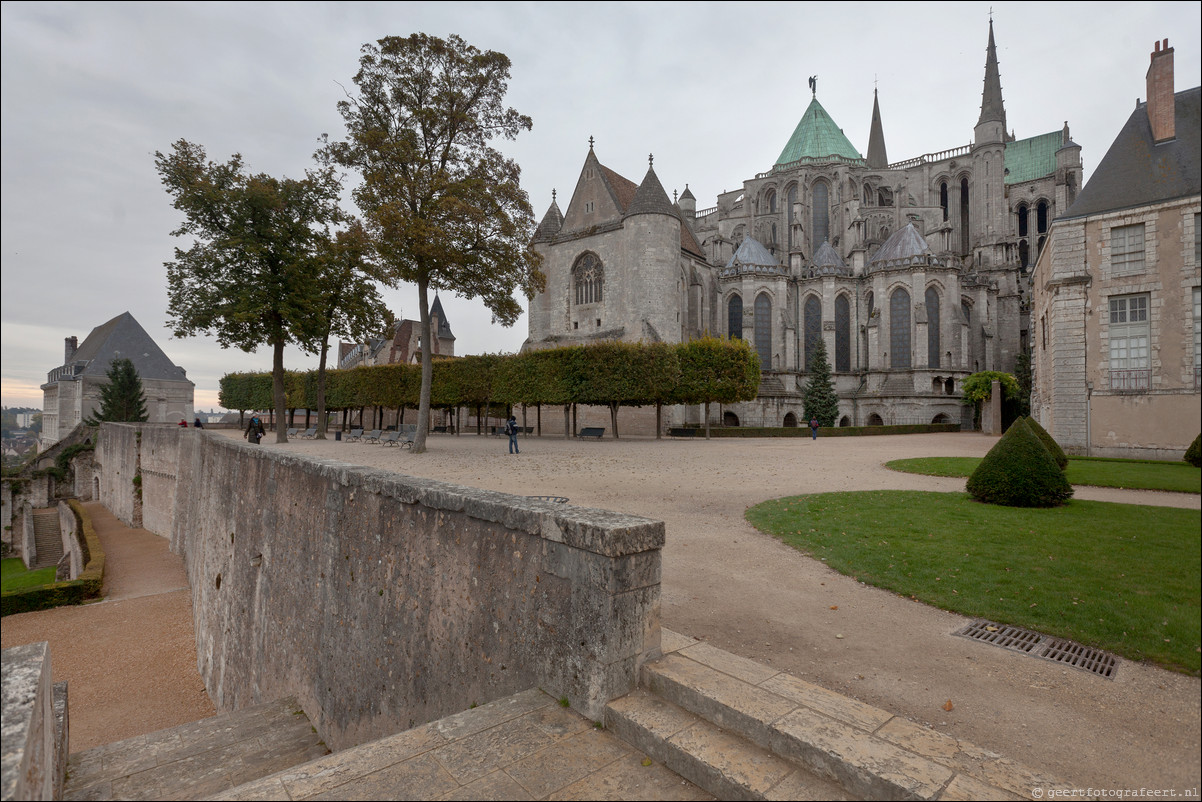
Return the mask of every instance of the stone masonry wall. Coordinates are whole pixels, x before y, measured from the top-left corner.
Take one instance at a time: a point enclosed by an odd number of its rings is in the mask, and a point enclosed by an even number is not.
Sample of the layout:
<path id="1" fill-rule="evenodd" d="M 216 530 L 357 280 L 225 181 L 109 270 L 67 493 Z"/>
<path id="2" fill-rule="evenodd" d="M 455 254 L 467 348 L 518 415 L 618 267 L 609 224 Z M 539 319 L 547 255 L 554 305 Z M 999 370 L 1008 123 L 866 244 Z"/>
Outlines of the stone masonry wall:
<path id="1" fill-rule="evenodd" d="M 101 428 L 95 453 L 95 460 L 100 477 L 100 502 L 127 526 L 141 526 L 141 511 L 134 478 L 137 474 L 140 433 L 140 427 L 133 425 L 104 423 Z M 138 519 L 135 524 L 135 513 Z"/>
<path id="2" fill-rule="evenodd" d="M 143 484 L 146 525 L 171 520 L 172 548 L 184 555 L 192 591 L 200 672 L 218 709 L 229 710 L 294 694 L 328 744 L 338 750 L 537 686 L 597 719 L 605 702 L 634 688 L 640 663 L 659 654 L 659 589 L 663 523 L 605 511 L 576 508 L 281 453 L 200 431 L 165 429 L 141 440 L 143 468 L 166 474 L 155 462 L 176 447 L 174 493 L 157 483 Z M 134 447 L 133 437 L 108 440 Z M 128 456 L 104 465 L 132 463 Z"/>

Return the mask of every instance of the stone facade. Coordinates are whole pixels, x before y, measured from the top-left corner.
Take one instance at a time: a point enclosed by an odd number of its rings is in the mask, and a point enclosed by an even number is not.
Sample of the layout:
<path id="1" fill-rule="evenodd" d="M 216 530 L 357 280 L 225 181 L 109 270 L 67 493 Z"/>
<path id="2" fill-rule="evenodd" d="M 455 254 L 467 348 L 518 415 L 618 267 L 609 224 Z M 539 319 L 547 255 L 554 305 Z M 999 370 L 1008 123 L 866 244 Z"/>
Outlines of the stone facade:
<path id="1" fill-rule="evenodd" d="M 1198 432 L 1202 410 L 1199 387 L 1202 249 L 1199 110 L 1202 88 L 1173 92 L 1173 51 L 1166 42 L 1153 50 L 1147 77 L 1149 102 L 1139 104 L 1073 206 L 1053 224 L 1049 245 L 1041 254 L 1032 277 L 1035 327 L 1033 413 L 1066 452 L 1099 456 L 1138 456 L 1179 459 Z"/>
<path id="2" fill-rule="evenodd" d="M 1081 184 L 1080 148 L 1069 138 L 1068 127 L 1020 141 L 1007 130 L 991 22 L 980 116 L 970 145 L 889 164 L 880 111 L 875 96 L 868 156 L 860 156 L 815 97 L 774 165 L 700 211 L 688 187 L 675 203 L 669 201 L 652 167 L 638 185 L 601 164 L 591 144 L 566 213 L 553 200 L 533 240 L 544 260 L 547 288 L 530 302 L 528 350 L 607 339 L 680 342 L 708 334 L 748 339 L 760 354 L 763 379 L 757 400 L 712 411 L 729 424 L 779 426 L 802 419 L 808 357 L 818 338 L 825 342 L 840 399 L 840 425 L 959 421 L 962 378 L 977 370 L 1014 370 L 1016 357 L 1028 345 L 1026 273 L 1043 244 L 1053 218 L 1071 205 Z M 665 417 L 666 426 L 699 420 L 696 408 L 674 408 Z"/>

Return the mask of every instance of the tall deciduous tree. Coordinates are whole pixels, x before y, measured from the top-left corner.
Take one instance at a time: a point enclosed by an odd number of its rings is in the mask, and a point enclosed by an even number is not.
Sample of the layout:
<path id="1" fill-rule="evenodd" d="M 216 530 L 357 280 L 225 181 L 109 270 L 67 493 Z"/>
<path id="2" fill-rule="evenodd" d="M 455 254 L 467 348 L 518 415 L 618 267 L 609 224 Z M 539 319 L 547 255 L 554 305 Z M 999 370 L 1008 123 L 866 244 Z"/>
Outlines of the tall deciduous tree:
<path id="1" fill-rule="evenodd" d="M 422 338 L 422 378 L 417 429 L 412 451 L 424 452 L 429 415 L 433 336 L 429 311 L 429 290 L 448 290 L 468 298 L 480 298 L 502 325 L 513 325 L 523 310 L 513 294 L 516 289 L 530 297 L 543 286 L 539 255 L 529 246 L 535 220 L 527 195 L 519 186 L 520 167 L 489 145 L 497 137 L 512 139 L 532 126 L 531 119 L 504 105 L 511 63 L 504 54 L 478 50 L 454 35 L 445 41 L 421 33 L 404 38 L 390 37 L 362 47 L 356 94 L 338 104 L 346 126 L 347 141 L 326 143 L 325 156 L 360 172 L 363 180 L 353 193 L 390 281 L 417 284 Z"/>
<path id="2" fill-rule="evenodd" d="M 100 388 L 101 398 L 100 408 L 93 413 L 85 423 L 94 426 L 104 421 L 119 422 L 144 422 L 148 420 L 142 382 L 132 361 L 127 358 L 119 358 L 112 361 L 106 375 L 108 382 Z"/>
<path id="3" fill-rule="evenodd" d="M 804 411 L 807 421 L 815 419 L 824 427 L 834 426 L 839 415 L 838 399 L 824 341 L 820 336 L 817 340 L 809 365 L 809 377 L 805 388 Z"/>
<path id="4" fill-rule="evenodd" d="M 162 181 L 185 220 L 172 235 L 196 238 L 188 250 L 175 249 L 175 261 L 166 263 L 168 275 L 169 321 L 175 336 L 215 335 L 222 348 L 237 347 L 248 352 L 265 345 L 273 349 L 273 388 L 277 441 L 287 443 L 283 351 L 288 342 L 308 346 L 318 338 L 314 326 L 320 319 L 320 297 L 317 279 L 321 263 L 314 250 L 328 228 L 344 219 L 338 204 L 340 184 L 333 167 L 309 171 L 303 179 L 276 178 L 263 174 L 248 174 L 238 153 L 225 164 L 209 162 L 202 147 L 180 139 L 168 155 L 156 151 L 156 165 Z"/>
<path id="5" fill-rule="evenodd" d="M 317 439 L 325 439 L 327 425 L 326 414 L 326 372 L 330 338 L 335 335 L 359 342 L 384 332 L 390 333 L 395 320 L 381 298 L 375 284 L 379 276 L 378 267 L 372 260 L 372 248 L 369 236 L 358 221 L 352 221 L 346 229 L 321 242 L 318 251 L 320 268 L 315 279 L 319 294 L 318 313 L 319 341 L 315 344 L 319 352 L 316 397 L 318 420 Z"/>

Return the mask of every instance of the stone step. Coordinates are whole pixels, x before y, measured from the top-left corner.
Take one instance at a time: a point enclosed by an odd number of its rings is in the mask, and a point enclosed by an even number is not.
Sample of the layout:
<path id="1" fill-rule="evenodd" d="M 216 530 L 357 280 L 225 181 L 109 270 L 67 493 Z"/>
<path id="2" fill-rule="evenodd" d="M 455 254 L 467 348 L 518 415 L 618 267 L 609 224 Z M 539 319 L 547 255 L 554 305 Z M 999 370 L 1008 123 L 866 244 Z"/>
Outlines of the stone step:
<path id="1" fill-rule="evenodd" d="M 855 798 L 832 781 L 820 777 L 795 762 L 782 758 L 736 734 L 722 729 L 700 717 L 645 691 L 639 690 L 611 702 L 605 712 L 606 727 L 620 738 L 719 799 L 730 800 L 845 800 Z"/>
<path id="2" fill-rule="evenodd" d="M 712 796 L 540 690 L 531 689 L 397 734 L 349 748 L 235 788 L 215 798 L 219 800 L 304 799 L 582 799 L 709 800 Z"/>
<path id="3" fill-rule="evenodd" d="M 36 557 L 34 568 L 42 568 L 57 565 L 63 554 L 62 538 L 58 510 L 52 509 L 33 510 L 34 538 Z"/>
<path id="4" fill-rule="evenodd" d="M 229 789 L 330 753 L 294 699 L 283 699 L 71 754 L 63 798 L 67 800 L 154 799 L 192 799 L 212 796 Z"/>
<path id="5" fill-rule="evenodd" d="M 998 755 L 755 662 L 666 632 L 664 658 L 643 665 L 640 684 L 645 692 L 689 714 L 809 771 L 819 779 L 835 783 L 843 792 L 862 799 L 1028 799 L 1033 789 L 1064 789 L 1069 786 Z M 769 787 L 760 798 L 776 798 L 774 787 Z M 723 780 L 750 789 L 736 777 Z M 671 736 L 676 742 L 693 738 L 685 729 L 685 737 Z M 622 699 L 609 705 L 620 710 Z M 633 707 L 639 700 L 624 703 Z"/>

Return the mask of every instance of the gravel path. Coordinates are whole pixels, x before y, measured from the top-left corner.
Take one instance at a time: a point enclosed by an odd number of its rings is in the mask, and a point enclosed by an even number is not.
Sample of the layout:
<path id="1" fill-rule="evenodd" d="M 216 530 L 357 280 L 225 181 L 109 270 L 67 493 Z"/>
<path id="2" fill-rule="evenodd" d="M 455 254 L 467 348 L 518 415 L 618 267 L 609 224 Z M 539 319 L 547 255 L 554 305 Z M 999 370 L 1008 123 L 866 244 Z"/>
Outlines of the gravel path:
<path id="1" fill-rule="evenodd" d="M 789 494 L 855 489 L 961 490 L 964 482 L 884 470 L 886 460 L 925 456 L 982 456 L 996 440 L 973 433 L 887 437 L 769 440 L 659 441 L 640 439 L 592 442 L 523 438 L 521 455 L 509 457 L 504 438 L 432 436 L 427 455 L 355 443 L 296 441 L 274 448 L 508 492 L 568 496 L 573 504 L 614 509 L 665 520 L 668 535 L 663 557 L 663 625 L 900 714 L 1089 788 L 1186 790 L 1200 786 L 1202 692 L 1199 679 L 1123 661 L 1114 680 L 948 635 L 965 622 L 963 618 L 860 584 L 754 530 L 742 518 L 747 506 Z M 73 751 L 213 714 L 198 677 L 189 604 L 181 566 L 160 537 L 129 530 L 109 546 L 108 602 L 4 618 L 3 646 L 50 639 L 56 679 L 70 679 Z M 1075 497 L 1200 509 L 1199 496 L 1079 487 Z M 89 504 L 102 532 L 107 511 Z"/>

